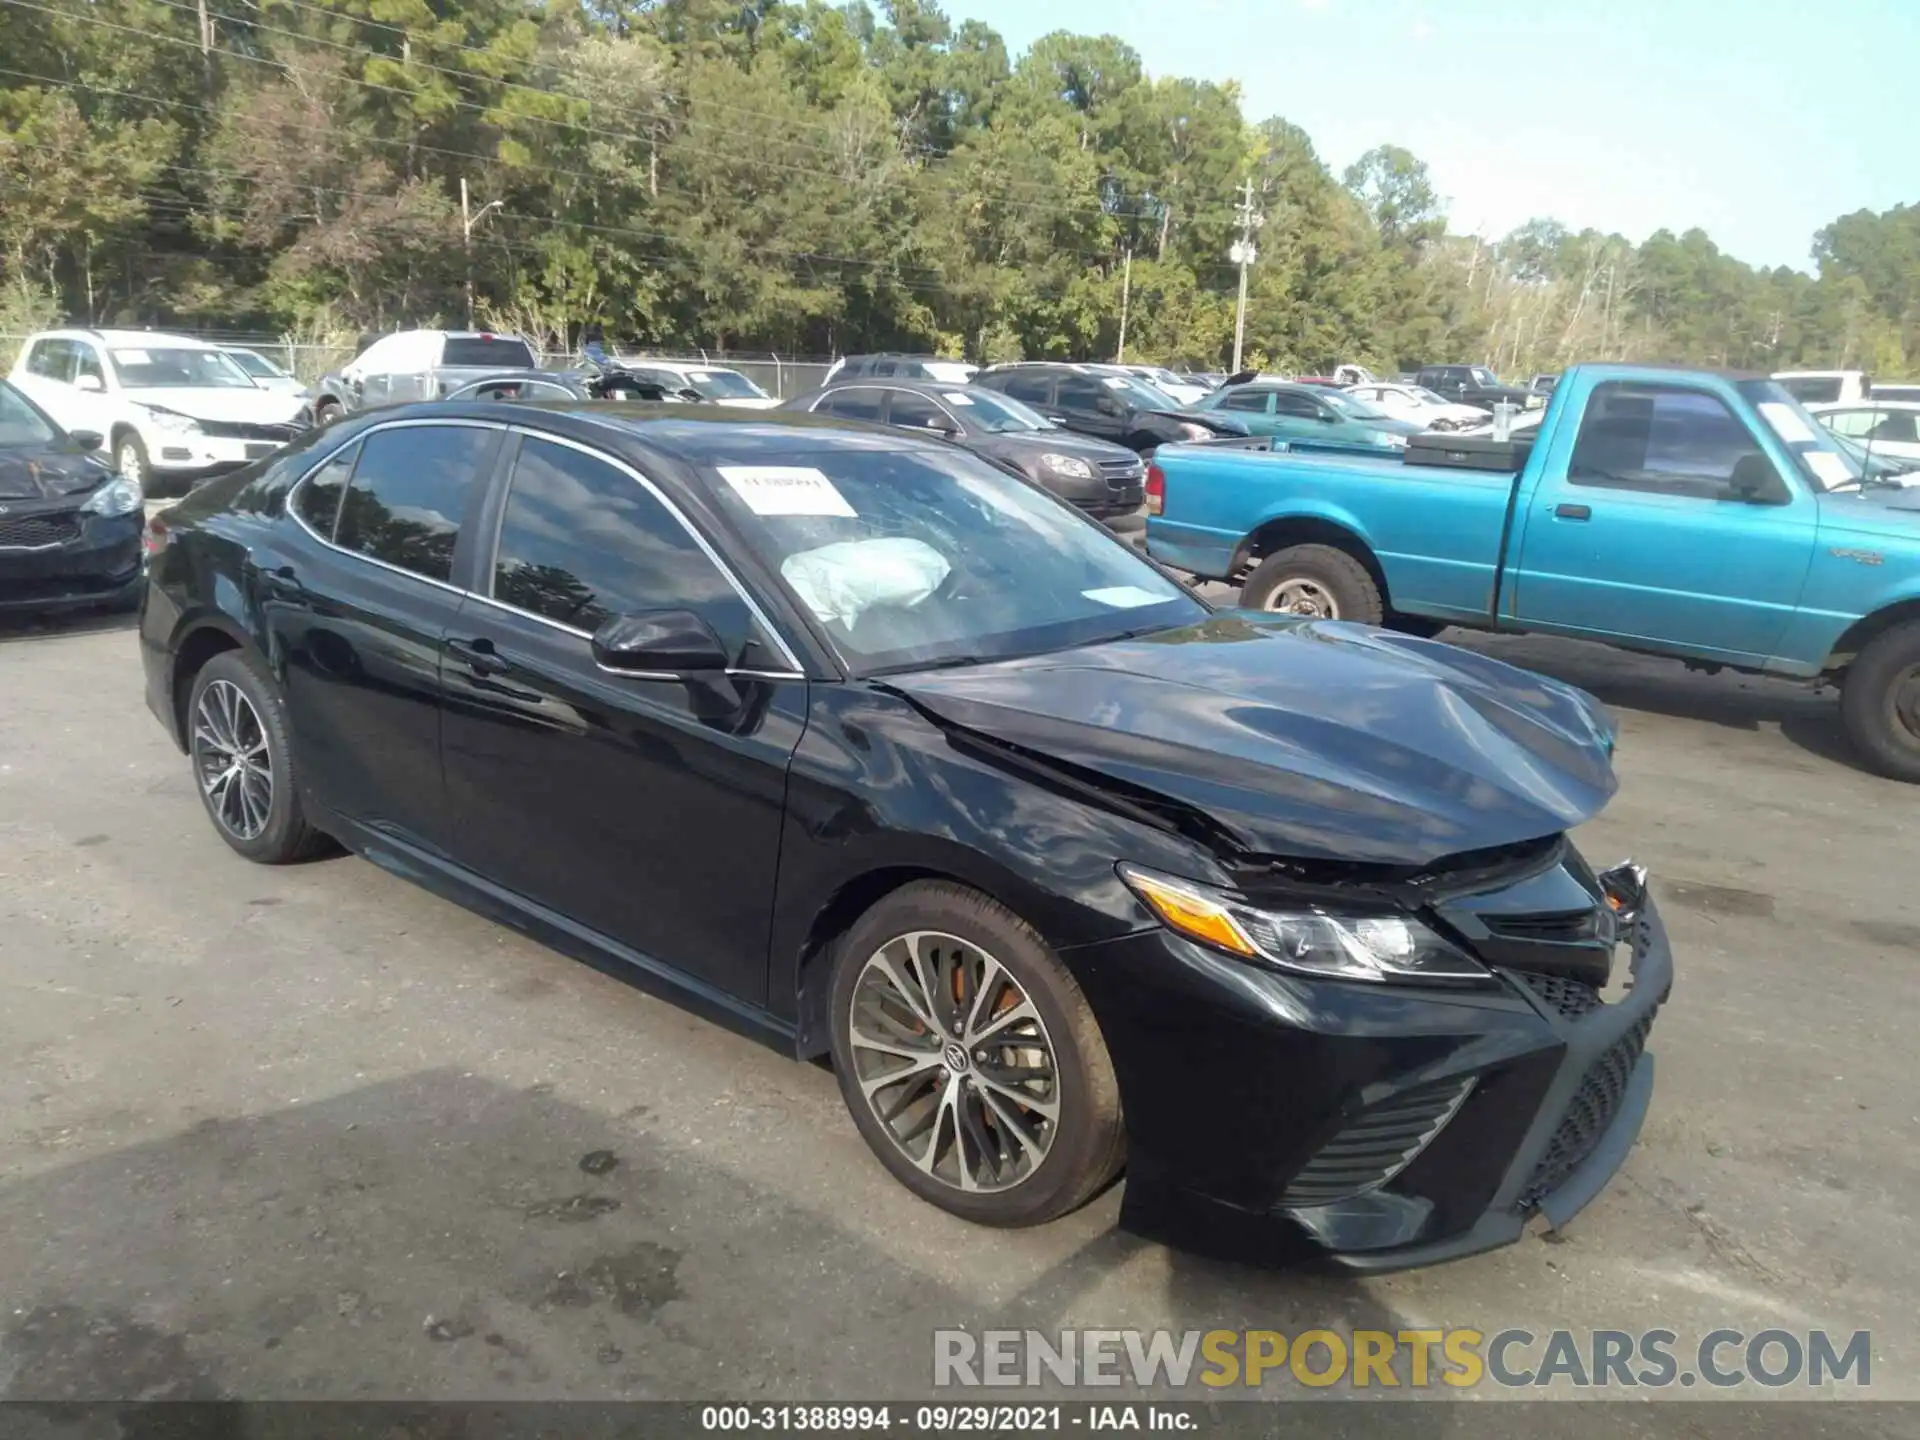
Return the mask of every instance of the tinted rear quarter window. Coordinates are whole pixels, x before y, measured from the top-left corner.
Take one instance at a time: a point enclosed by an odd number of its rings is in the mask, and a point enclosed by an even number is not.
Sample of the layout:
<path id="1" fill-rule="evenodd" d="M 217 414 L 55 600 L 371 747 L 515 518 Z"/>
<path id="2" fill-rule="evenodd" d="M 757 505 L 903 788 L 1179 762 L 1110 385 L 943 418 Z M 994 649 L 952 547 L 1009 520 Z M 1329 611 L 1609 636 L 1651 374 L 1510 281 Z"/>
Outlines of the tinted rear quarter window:
<path id="1" fill-rule="evenodd" d="M 818 408 L 835 417 L 875 422 L 879 420 L 881 410 L 882 392 L 871 388 L 862 388 L 845 391 L 831 396 Z"/>
<path id="2" fill-rule="evenodd" d="M 1221 408 L 1234 411 L 1264 413 L 1270 409 L 1271 392 L 1242 390 L 1230 393 L 1221 401 Z"/>
<path id="3" fill-rule="evenodd" d="M 643 483 L 609 461 L 569 446 L 527 436 L 516 459 L 493 570 L 492 595 L 502 603 L 589 633 L 614 616 L 664 609 L 690 609 L 712 625 L 732 656 L 740 657 L 754 632 L 751 613 L 738 591 L 683 524 Z"/>
<path id="4" fill-rule="evenodd" d="M 485 483 L 501 432 L 492 429 L 451 425 L 413 425 L 373 432 L 366 437 L 340 510 L 335 544 L 442 583 L 450 580 L 459 532 L 478 487 Z"/>
<path id="5" fill-rule="evenodd" d="M 341 501 L 360 450 L 359 442 L 355 442 L 330 459 L 304 480 L 294 495 L 293 503 L 296 514 L 324 538 L 333 539 Z"/>
<path id="6" fill-rule="evenodd" d="M 1016 374 L 998 378 L 997 388 L 1012 397 L 1030 403 L 1045 405 L 1049 401 L 1051 390 L 1050 378 L 1044 375 Z"/>
<path id="7" fill-rule="evenodd" d="M 450 337 L 446 337 L 440 363 L 445 367 L 535 368 L 535 360 L 529 347 L 524 341 L 494 337 Z"/>

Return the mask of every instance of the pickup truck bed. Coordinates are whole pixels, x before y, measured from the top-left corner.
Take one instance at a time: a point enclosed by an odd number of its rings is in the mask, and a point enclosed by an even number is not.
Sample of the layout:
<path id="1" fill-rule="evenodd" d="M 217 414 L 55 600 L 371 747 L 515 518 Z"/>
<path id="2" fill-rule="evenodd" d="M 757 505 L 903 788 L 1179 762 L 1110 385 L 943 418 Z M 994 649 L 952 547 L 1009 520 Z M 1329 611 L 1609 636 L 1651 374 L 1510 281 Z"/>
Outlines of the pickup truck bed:
<path id="1" fill-rule="evenodd" d="M 1210 579 L 1243 580 L 1242 605 L 1434 632 L 1446 625 L 1567 635 L 1680 658 L 1691 664 L 1842 681 L 1842 713 L 1857 749 L 1881 772 L 1920 782 L 1920 491 L 1861 482 L 1859 465 L 1772 380 L 1672 368 L 1576 366 L 1558 383 L 1533 441 L 1497 456 L 1441 453 L 1465 448 L 1452 437 L 1417 437 L 1405 461 L 1200 445 L 1163 447 L 1149 476 L 1148 552 L 1159 561 Z"/>

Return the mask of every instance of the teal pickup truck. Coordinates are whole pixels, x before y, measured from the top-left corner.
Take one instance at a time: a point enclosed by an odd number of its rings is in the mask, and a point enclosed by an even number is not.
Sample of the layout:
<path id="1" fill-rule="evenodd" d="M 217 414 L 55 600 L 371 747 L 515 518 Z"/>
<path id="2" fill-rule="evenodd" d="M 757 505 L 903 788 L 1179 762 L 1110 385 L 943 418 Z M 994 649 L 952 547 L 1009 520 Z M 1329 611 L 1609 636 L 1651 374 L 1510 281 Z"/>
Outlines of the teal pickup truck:
<path id="1" fill-rule="evenodd" d="M 1771 378 L 1610 363 L 1574 367 L 1559 381 L 1538 427 L 1509 441 L 1418 435 L 1401 458 L 1381 459 L 1257 450 L 1250 441 L 1161 447 L 1148 474 L 1147 551 L 1161 563 L 1210 579 L 1242 581 L 1242 606 L 1432 633 L 1448 625 L 1577 637 L 1679 658 L 1696 668 L 1726 668 L 1838 682 L 1845 730 L 1862 759 L 1883 775 L 1920 783 L 1920 491 L 1863 464 L 1859 452 L 1830 434 Z"/>

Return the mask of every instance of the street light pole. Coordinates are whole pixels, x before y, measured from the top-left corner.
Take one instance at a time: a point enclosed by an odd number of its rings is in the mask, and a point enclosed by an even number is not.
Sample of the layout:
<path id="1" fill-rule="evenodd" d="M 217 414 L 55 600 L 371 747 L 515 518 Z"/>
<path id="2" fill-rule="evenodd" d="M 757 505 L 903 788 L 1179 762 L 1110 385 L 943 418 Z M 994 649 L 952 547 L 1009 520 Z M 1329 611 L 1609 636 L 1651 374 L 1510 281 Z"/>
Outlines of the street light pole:
<path id="1" fill-rule="evenodd" d="M 1124 251 L 1123 274 L 1123 290 L 1116 363 L 1124 363 L 1130 295 L 1131 246 Z"/>
<path id="2" fill-rule="evenodd" d="M 1245 320 L 1248 285 L 1248 269 L 1259 257 L 1252 234 L 1263 224 L 1265 217 L 1254 208 L 1251 178 L 1244 180 L 1240 189 L 1241 199 L 1236 208 L 1240 226 L 1240 236 L 1230 249 L 1229 257 L 1239 268 L 1234 344 L 1231 370 L 1237 373 L 1242 364 Z"/>
<path id="3" fill-rule="evenodd" d="M 474 325 L 474 280 L 472 256 L 472 236 L 474 228 L 490 212 L 502 207 L 503 202 L 499 200 L 488 201 L 477 213 L 470 210 L 469 192 L 466 177 L 462 176 L 459 183 L 463 232 L 464 284 L 466 326 L 470 331 Z"/>

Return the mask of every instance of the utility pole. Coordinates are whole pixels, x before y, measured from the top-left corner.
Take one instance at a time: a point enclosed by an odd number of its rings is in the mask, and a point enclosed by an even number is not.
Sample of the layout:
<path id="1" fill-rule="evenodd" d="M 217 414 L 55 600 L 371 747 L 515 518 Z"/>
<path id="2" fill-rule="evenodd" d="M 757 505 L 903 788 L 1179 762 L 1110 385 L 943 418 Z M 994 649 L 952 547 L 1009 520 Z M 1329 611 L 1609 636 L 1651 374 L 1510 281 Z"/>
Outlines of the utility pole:
<path id="1" fill-rule="evenodd" d="M 474 325 L 474 277 L 472 255 L 472 236 L 474 228 L 489 212 L 502 207 L 503 202 L 497 199 L 489 202 L 477 212 L 471 212 L 467 179 L 463 175 L 459 182 L 463 231 L 464 279 L 466 326 L 470 331 Z"/>
<path id="2" fill-rule="evenodd" d="M 1254 207 L 1252 181 L 1248 177 L 1239 188 L 1241 198 L 1236 208 L 1240 231 L 1239 239 L 1230 247 L 1229 258 L 1239 266 L 1238 295 L 1231 371 L 1237 372 L 1241 369 L 1248 284 L 1248 270 L 1257 259 L 1257 250 L 1252 236 L 1264 224 L 1265 218 Z"/>
<path id="3" fill-rule="evenodd" d="M 1116 363 L 1124 363 L 1130 296 L 1130 274 L 1132 250 L 1130 245 L 1124 252 L 1123 271 L 1123 289 Z"/>

